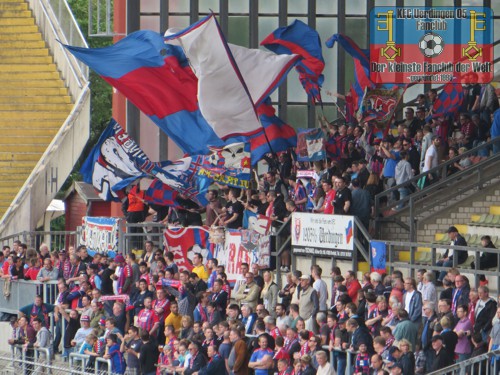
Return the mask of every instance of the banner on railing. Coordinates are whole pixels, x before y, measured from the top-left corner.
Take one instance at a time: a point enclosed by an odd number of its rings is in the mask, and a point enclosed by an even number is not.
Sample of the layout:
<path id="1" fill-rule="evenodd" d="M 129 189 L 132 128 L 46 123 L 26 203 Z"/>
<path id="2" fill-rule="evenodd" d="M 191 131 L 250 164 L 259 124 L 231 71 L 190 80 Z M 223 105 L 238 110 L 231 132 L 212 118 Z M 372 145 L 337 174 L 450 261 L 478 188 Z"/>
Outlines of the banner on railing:
<path id="1" fill-rule="evenodd" d="M 321 215 L 309 213 L 300 213 L 294 212 L 292 216 L 292 222 L 291 226 L 292 236 L 292 249 L 294 254 L 343 258 L 351 258 L 354 247 L 354 240 L 353 236 L 354 228 L 354 220 L 353 216 L 336 215 Z"/>
<path id="2" fill-rule="evenodd" d="M 224 266 L 229 281 L 235 281 L 241 273 L 241 263 L 246 263 L 250 264 L 257 263 L 260 268 L 268 268 L 270 264 L 270 247 L 269 236 L 265 236 L 250 230 L 229 230 L 225 231 L 221 228 L 195 227 L 188 227 L 184 228 L 169 228 L 164 231 L 165 250 L 173 252 L 176 263 L 181 271 L 186 270 L 191 271 L 193 267 L 192 263 L 192 259 L 195 253 L 201 253 L 203 257 L 204 261 L 213 257 L 218 260 L 218 264 Z"/>
<path id="3" fill-rule="evenodd" d="M 386 254 L 387 252 L 386 243 L 381 241 L 370 241 L 370 258 L 371 272 L 376 272 L 382 274 L 386 274 Z"/>
<path id="4" fill-rule="evenodd" d="M 193 268 L 193 264 L 192 260 L 195 253 L 200 253 L 203 257 L 205 263 L 207 259 L 211 259 L 213 256 L 211 249 L 209 238 L 210 230 L 206 227 L 181 227 L 179 228 L 167 228 L 164 232 L 164 241 L 165 249 L 173 253 L 175 262 L 179 268 L 180 271 L 186 270 L 191 271 Z"/>
<path id="5" fill-rule="evenodd" d="M 90 217 L 86 216 L 82 218 L 82 229 L 81 244 L 87 247 L 89 254 L 93 255 L 95 253 L 107 254 L 108 256 L 113 257 L 118 253 L 118 242 L 119 240 L 120 218 L 101 217 Z"/>

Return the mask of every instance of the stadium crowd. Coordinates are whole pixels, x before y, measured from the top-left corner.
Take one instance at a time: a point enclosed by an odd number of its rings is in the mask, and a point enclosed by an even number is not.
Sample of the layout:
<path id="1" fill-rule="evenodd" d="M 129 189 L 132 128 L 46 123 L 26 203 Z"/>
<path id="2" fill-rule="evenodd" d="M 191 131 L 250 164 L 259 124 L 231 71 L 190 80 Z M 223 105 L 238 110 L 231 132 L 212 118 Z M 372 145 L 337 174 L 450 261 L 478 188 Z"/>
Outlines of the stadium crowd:
<path id="1" fill-rule="evenodd" d="M 332 268 L 330 294 L 321 267 L 313 265 L 308 274 L 290 270 L 290 252 L 284 254 L 279 265 L 287 274 L 287 284 L 280 290 L 271 270 L 260 270 L 256 265 L 240 264 L 240 276 L 234 285 L 230 284 L 224 268 L 216 259 L 205 259 L 197 252 L 192 258 L 192 272 L 178 269 L 173 254 L 146 242 L 143 253 L 118 254 L 113 258 L 100 254 L 90 255 L 84 246 L 53 253 L 45 244 L 36 251 L 16 240 L 11 250 L 7 245 L 0 255 L 0 272 L 5 281 L 4 295 L 9 295 L 9 284 L 23 278 L 45 282 L 57 280 L 57 296 L 53 304 L 45 304 L 41 295 L 20 310 L 21 316 L 11 318 L 12 333 L 8 343 L 21 346 L 30 358 L 35 347 L 43 347 L 66 358 L 73 352 L 90 355 L 89 369 L 97 356 L 110 359 L 114 373 L 200 375 L 221 373 L 265 375 L 276 372 L 280 375 L 343 374 L 348 366 L 354 374 L 424 374 L 500 346 L 500 309 L 485 283 L 474 290 L 458 269 L 451 268 L 437 276 L 420 269 L 415 278 L 406 278 L 397 270 L 392 275 L 366 274 L 359 281 L 355 272 L 347 271 L 343 276 L 338 268 Z M 427 121 L 438 92 L 434 90 L 419 96 L 417 109 L 405 108 L 405 119 L 396 123 L 397 133 L 377 138 L 373 124 L 354 125 L 333 123 L 324 124 L 328 160 L 311 163 L 295 162 L 290 154 L 282 154 L 277 164 L 258 181 L 258 190 L 217 189 L 209 190 L 207 207 L 199 207 L 188 201 L 180 208 L 165 210 L 155 208 L 156 220 L 184 226 L 195 225 L 221 226 L 232 229 L 242 228 L 245 209 L 268 217 L 276 227 L 288 221 L 294 211 L 356 215 L 368 228 L 373 214 L 373 199 L 376 194 L 433 168 L 439 163 L 487 140 L 491 126 L 500 127 L 500 112 L 485 97 L 490 94 L 489 85 L 470 85 L 458 123 L 440 116 Z M 131 222 L 143 218 L 147 208 L 136 196 L 137 190 L 130 194 L 125 211 Z M 452 174 L 471 165 L 477 155 L 450 166 L 448 173 Z M 452 226 L 448 232 L 454 244 L 463 245 L 465 241 Z M 392 198 L 395 202 L 411 193 L 412 186 L 402 187 Z M 298 176 L 302 170 L 315 170 L 307 184 Z M 421 181 L 423 187 L 438 177 L 429 173 Z M 442 267 L 450 267 L 451 254 L 443 259 Z M 54 327 L 50 326 L 50 314 L 54 314 Z"/>
<path id="2" fill-rule="evenodd" d="M 147 242 L 142 256 L 138 258 L 132 253 L 124 257 L 119 254 L 112 259 L 101 255 L 89 256 L 85 247 L 70 248 L 68 252 L 36 254 L 45 261 L 36 278 L 42 282 L 57 280 L 58 293 L 54 304 L 44 304 L 41 296 L 37 296 L 33 303 L 20 309 L 20 317 L 11 318 L 12 334 L 8 343 L 22 345 L 28 358 L 32 358 L 34 348 L 41 347 L 66 359 L 71 352 L 89 355 L 89 369 L 93 369 L 96 356 L 111 359 L 113 372 L 141 374 L 247 374 L 253 372 L 257 375 L 270 374 L 344 374 L 348 365 L 354 374 L 423 374 L 500 347 L 500 309 L 485 284 L 471 289 L 468 279 L 456 269 L 450 268 L 443 280 L 443 290 L 438 293 L 433 272 L 417 271 L 416 279 L 405 277 L 397 270 L 392 275 L 366 274 L 359 281 L 353 271 L 347 271 L 343 276 L 336 266 L 331 271 L 331 294 L 328 290 L 321 267 L 312 265 L 310 275 L 295 271 L 288 273 L 286 285 L 280 290 L 271 272 L 241 263 L 241 274 L 232 288 L 224 271 L 216 259 L 204 260 L 198 252 L 194 258 L 192 272 L 179 271 L 170 252 L 165 253 Z M 55 337 L 50 333 L 50 313 L 54 313 Z M 13 250 L 22 258 L 22 244 L 14 243 Z M 58 259 L 53 268 L 51 258 Z"/>

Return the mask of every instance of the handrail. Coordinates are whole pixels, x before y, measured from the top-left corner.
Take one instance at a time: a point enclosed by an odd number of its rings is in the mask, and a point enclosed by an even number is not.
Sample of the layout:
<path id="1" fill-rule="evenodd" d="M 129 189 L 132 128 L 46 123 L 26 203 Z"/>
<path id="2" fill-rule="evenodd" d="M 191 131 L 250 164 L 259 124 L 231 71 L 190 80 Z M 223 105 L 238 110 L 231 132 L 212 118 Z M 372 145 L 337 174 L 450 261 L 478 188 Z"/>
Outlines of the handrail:
<path id="1" fill-rule="evenodd" d="M 11 204 L 4 214 L 1 221 L 0 228 L 0 233 L 2 233 L 7 224 L 6 218 L 13 219 L 11 214 L 18 208 L 22 201 L 29 192 L 36 180 L 40 177 L 41 173 L 45 168 L 47 163 L 50 161 L 49 158 L 52 154 L 56 153 L 59 147 L 59 144 L 63 142 L 66 134 L 73 126 L 82 110 L 84 109 L 86 101 L 90 99 L 90 94 L 89 83 L 86 83 L 78 98 L 78 99 L 70 113 L 61 127 L 39 160 L 28 178 L 24 183 Z"/>
<path id="2" fill-rule="evenodd" d="M 459 268 L 465 273 L 470 273 L 474 275 L 477 284 L 481 275 L 486 276 L 498 276 L 500 272 L 500 261 L 496 264 L 492 264 L 490 268 L 486 270 L 479 269 L 479 264 L 478 260 L 481 253 L 490 253 L 498 255 L 498 249 L 473 246 L 458 246 L 440 243 L 426 243 L 399 241 L 385 241 L 388 253 L 387 256 L 388 261 L 387 266 L 391 271 L 396 268 L 407 268 L 412 276 L 417 269 L 424 268 L 429 271 L 443 271 L 450 267 L 437 266 L 437 249 L 465 250 L 474 254 L 475 261 L 474 268 L 465 268 L 458 264 L 457 256 L 453 256 L 453 267 Z M 418 248 L 429 248 L 431 253 L 430 264 L 418 264 L 415 259 L 415 256 Z M 410 262 L 402 262 L 395 260 L 396 251 L 408 251 L 409 248 L 410 254 Z M 500 290 L 500 276 L 497 280 L 497 290 Z M 494 267 L 494 270 L 489 269 Z"/>
<path id="3" fill-rule="evenodd" d="M 376 214 L 380 213 L 378 209 L 376 209 L 380 207 L 380 202 L 383 197 L 388 197 L 394 192 L 398 191 L 398 189 L 406 187 L 413 184 L 414 185 L 423 177 L 429 174 L 438 174 L 441 176 L 440 180 L 446 179 L 446 172 L 449 166 L 459 161 L 465 157 L 471 156 L 477 153 L 477 152 L 488 148 L 499 141 L 499 140 L 495 138 L 491 140 L 466 152 L 447 161 L 438 165 L 438 166 L 411 178 L 411 179 L 401 184 L 392 187 L 380 193 L 375 196 L 375 202 Z M 485 160 L 489 160 L 496 155 L 493 155 Z M 472 167 L 466 169 L 466 170 L 471 168 L 475 166 L 470 166 Z"/>
<path id="4" fill-rule="evenodd" d="M 73 353 L 69 353 L 69 366 L 72 373 L 74 369 L 74 365 L 76 361 L 82 363 L 82 371 L 80 372 L 84 372 L 87 366 L 90 356 L 86 354 Z"/>
<path id="5" fill-rule="evenodd" d="M 485 361 L 490 361 L 494 357 L 500 355 L 500 349 L 496 349 L 498 350 L 491 351 L 463 361 L 447 367 L 429 373 L 428 375 L 433 375 L 460 374 L 470 373 L 470 369 L 472 365 Z M 498 361 L 495 360 L 493 363 L 493 368 L 494 368 L 492 372 L 485 372 L 491 374 L 498 374 Z M 474 371 L 471 372 L 474 374 Z M 481 374 L 481 371 L 478 372 Z"/>
<path id="6" fill-rule="evenodd" d="M 112 363 L 110 359 L 106 359 L 102 357 L 96 357 L 95 364 L 95 374 L 99 374 L 99 371 L 98 366 L 99 368 L 99 363 L 103 363 L 107 364 L 108 371 L 108 375 L 111 375 L 112 373 Z"/>
<path id="7" fill-rule="evenodd" d="M 30 6 L 33 11 L 38 25 L 51 51 L 60 72 L 68 87 L 74 101 L 88 81 L 88 67 L 73 56 L 65 49 L 59 41 L 67 43 L 70 41 L 75 45 L 82 47 L 87 47 L 87 44 L 65 0 L 27 0 Z M 59 2 L 53 7 L 51 3 L 55 1 Z M 53 11 L 55 6 L 59 12 Z M 69 28 L 67 31 L 64 27 Z M 60 4 L 63 1 L 64 5 Z"/>
<path id="8" fill-rule="evenodd" d="M 426 188 L 421 190 L 418 190 L 411 194 L 387 207 L 388 208 L 407 202 L 413 197 L 413 199 L 423 196 L 428 195 L 430 190 L 435 190 L 448 185 L 453 181 L 458 180 L 463 180 L 465 176 L 470 175 L 475 173 L 479 170 L 489 166 L 494 163 L 500 160 L 500 154 L 495 154 L 490 157 L 479 162 L 465 169 L 452 174 L 448 178 L 440 179 Z M 410 185 L 412 181 L 408 181 L 404 183 L 397 186 L 404 187 Z M 391 190 L 392 188 L 387 190 L 387 191 Z"/>

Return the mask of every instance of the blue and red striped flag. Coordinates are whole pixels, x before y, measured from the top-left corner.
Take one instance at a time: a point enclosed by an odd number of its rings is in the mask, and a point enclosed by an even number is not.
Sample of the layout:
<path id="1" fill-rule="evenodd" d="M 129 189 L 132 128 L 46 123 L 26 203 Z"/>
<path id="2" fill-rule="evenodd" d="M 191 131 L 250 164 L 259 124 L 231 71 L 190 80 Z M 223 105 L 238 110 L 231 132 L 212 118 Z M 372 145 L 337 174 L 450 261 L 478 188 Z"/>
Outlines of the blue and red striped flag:
<path id="1" fill-rule="evenodd" d="M 267 154 L 281 152 L 297 146 L 297 137 L 295 129 L 281 120 L 280 118 L 275 115 L 275 109 L 272 105 L 269 97 L 264 102 L 257 107 L 257 111 L 262 127 L 258 133 L 247 138 L 250 143 L 252 165 L 256 165 L 258 161 L 262 159 Z M 231 141 L 237 141 L 237 139 Z"/>
<path id="2" fill-rule="evenodd" d="M 223 145 L 223 141 L 218 137 L 203 116 L 200 110 L 197 99 L 197 79 L 188 63 L 180 47 L 165 44 L 163 36 L 156 32 L 146 30 L 142 30 L 131 34 L 114 45 L 105 48 L 93 49 L 70 46 L 65 46 L 70 52 L 94 70 L 106 81 L 130 100 L 158 126 L 186 153 L 192 154 L 208 152 L 207 145 Z"/>
<path id="3" fill-rule="evenodd" d="M 462 104 L 464 98 L 464 94 L 462 84 L 449 82 L 445 84 L 441 92 L 440 92 L 433 105 L 432 116 L 433 117 L 452 115 L 458 112 Z"/>
<path id="4" fill-rule="evenodd" d="M 165 184 L 158 179 L 153 179 L 151 183 L 144 193 L 144 199 L 147 203 L 154 204 L 162 206 L 168 206 L 176 208 L 180 206 L 176 200 L 178 192 L 169 186 Z"/>
<path id="5" fill-rule="evenodd" d="M 297 63 L 296 68 L 299 75 L 299 79 L 309 97 L 313 103 L 317 102 L 321 103 L 321 95 L 320 90 L 324 80 L 323 72 L 325 64 L 322 53 L 321 41 L 318 32 L 299 20 L 295 20 L 291 25 L 279 28 L 265 38 L 260 44 L 270 50 L 278 54 L 295 54 L 300 55 L 303 59 Z"/>
<path id="6" fill-rule="evenodd" d="M 332 48 L 337 41 L 347 53 L 353 58 L 355 70 L 354 71 L 354 82 L 352 86 L 351 93 L 354 104 L 354 110 L 356 111 L 360 108 L 366 87 L 374 89 L 375 85 L 370 78 L 370 66 L 369 51 L 361 48 L 350 38 L 348 36 L 341 34 L 335 34 L 326 41 L 326 46 Z"/>

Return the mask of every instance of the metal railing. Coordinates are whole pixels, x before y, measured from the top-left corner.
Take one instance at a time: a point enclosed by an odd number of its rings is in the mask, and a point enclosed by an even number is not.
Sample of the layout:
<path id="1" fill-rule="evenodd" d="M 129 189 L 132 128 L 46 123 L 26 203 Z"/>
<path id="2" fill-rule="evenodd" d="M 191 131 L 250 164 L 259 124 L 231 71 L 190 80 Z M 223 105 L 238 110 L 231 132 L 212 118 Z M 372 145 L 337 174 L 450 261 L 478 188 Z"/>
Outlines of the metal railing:
<path id="1" fill-rule="evenodd" d="M 78 246 L 81 233 L 78 231 L 32 231 L 34 232 L 25 231 L 0 238 L 0 246 L 12 246 L 13 241 L 19 240 L 30 248 L 38 249 L 42 243 L 46 243 L 50 250 L 60 250 L 64 249 L 67 250 L 71 246 Z"/>
<path id="2" fill-rule="evenodd" d="M 118 246 L 124 254 L 128 254 L 134 249 L 144 249 L 144 243 L 148 240 L 152 241 L 157 247 L 163 248 L 164 241 L 163 238 L 163 232 L 167 225 L 161 223 L 145 222 L 143 223 L 126 223 L 125 225 L 126 231 L 120 230 L 119 233 Z"/>
<path id="3" fill-rule="evenodd" d="M 430 373 L 427 375 L 466 375 L 464 374 L 473 375 L 498 375 L 500 372 L 500 349 L 499 349 L 478 356 Z"/>
<path id="4" fill-rule="evenodd" d="M 0 281 L 0 288 L 4 292 L 0 294 L 0 312 L 13 314 L 17 314 L 22 307 L 33 303 L 34 300 L 37 295 L 42 295 L 44 303 L 54 304 L 57 295 L 57 291 L 56 287 L 57 281 L 50 281 L 42 283 L 36 281 L 16 280 L 11 281 L 2 278 Z M 6 282 L 11 285 L 6 286 Z M 5 293 L 8 290 L 10 294 Z"/>
<path id="5" fill-rule="evenodd" d="M 381 223 L 389 221 L 396 222 L 402 227 L 409 231 L 409 239 L 415 242 L 419 215 L 428 214 L 439 208 L 443 205 L 447 206 L 452 199 L 463 194 L 472 194 L 475 189 L 481 189 L 499 177 L 498 170 L 496 166 L 500 161 L 500 154 L 495 154 L 463 170 L 447 176 L 447 171 L 449 167 L 464 157 L 474 155 L 479 151 L 490 148 L 498 139 L 486 143 L 446 162 L 401 184 L 386 190 L 375 197 L 375 215 L 376 231 L 380 238 Z M 405 223 L 393 215 L 384 218 L 383 212 L 400 205 L 404 207 L 398 211 L 408 210 L 409 223 Z M 399 200 L 383 206 L 382 201 L 389 202 L 389 198 L 401 188 L 411 188 L 415 192 Z M 419 180 L 429 174 L 436 176 L 434 183 L 421 190 L 418 186 Z M 447 194 L 442 194 L 445 188 Z"/>
<path id="6" fill-rule="evenodd" d="M 479 261 L 480 253 L 490 253 L 498 255 L 498 249 L 473 247 L 467 246 L 455 246 L 444 244 L 426 243 L 391 241 L 385 241 L 387 248 L 387 266 L 392 274 L 393 269 L 407 269 L 409 275 L 414 276 L 416 270 L 423 268 L 429 271 L 446 271 L 449 267 L 437 266 L 436 263 L 439 259 L 439 252 L 447 249 L 454 250 L 453 263 L 452 267 L 458 268 L 462 273 L 471 274 L 475 277 L 475 285 L 479 285 L 479 280 L 480 276 L 500 276 L 500 261 L 496 264 L 492 264 L 490 268 L 483 270 L 479 270 Z M 465 263 L 459 264 L 456 254 L 456 250 L 464 250 L 468 252 L 468 258 Z M 418 248 L 429 249 L 430 257 L 423 259 L 417 259 Z M 397 259 L 397 252 L 410 251 L 410 262 Z M 500 277 L 497 277 L 496 291 L 500 291 Z M 469 267 L 473 256 L 474 268 Z M 421 251 L 419 254 L 425 253 L 427 251 Z"/>

